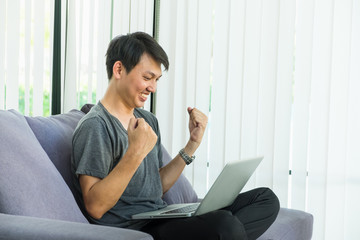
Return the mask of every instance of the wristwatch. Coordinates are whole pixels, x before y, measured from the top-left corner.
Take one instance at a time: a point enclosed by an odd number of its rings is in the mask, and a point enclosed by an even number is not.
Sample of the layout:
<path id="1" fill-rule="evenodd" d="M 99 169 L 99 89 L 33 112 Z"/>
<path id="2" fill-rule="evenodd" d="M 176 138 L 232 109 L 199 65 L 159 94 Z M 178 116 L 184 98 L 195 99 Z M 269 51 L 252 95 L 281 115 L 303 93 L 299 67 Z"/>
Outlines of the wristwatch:
<path id="1" fill-rule="evenodd" d="M 187 165 L 191 164 L 195 158 L 195 156 L 191 156 L 191 157 L 187 154 L 185 153 L 184 148 L 180 150 L 179 153 L 179 154 L 183 160 L 184 160 Z"/>

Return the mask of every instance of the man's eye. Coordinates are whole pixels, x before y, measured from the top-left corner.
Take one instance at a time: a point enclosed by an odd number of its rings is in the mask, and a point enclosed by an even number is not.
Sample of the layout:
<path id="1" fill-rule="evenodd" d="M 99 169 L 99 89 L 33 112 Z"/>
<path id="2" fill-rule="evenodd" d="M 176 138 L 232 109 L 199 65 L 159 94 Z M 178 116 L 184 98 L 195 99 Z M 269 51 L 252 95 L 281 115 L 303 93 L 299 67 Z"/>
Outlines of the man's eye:
<path id="1" fill-rule="evenodd" d="M 151 80 L 151 78 L 144 76 L 144 79 L 147 80 Z"/>

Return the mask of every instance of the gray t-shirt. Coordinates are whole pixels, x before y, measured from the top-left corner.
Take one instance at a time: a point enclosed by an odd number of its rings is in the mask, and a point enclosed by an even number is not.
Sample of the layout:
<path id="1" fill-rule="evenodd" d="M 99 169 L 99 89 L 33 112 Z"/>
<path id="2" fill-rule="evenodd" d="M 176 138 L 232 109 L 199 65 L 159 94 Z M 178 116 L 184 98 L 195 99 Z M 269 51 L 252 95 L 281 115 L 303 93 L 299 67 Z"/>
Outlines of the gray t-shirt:
<path id="1" fill-rule="evenodd" d="M 102 179 L 106 177 L 123 157 L 128 147 L 128 140 L 127 131 L 122 125 L 119 120 L 108 112 L 100 102 L 91 109 L 91 110 L 79 123 L 73 135 L 72 169 L 78 201 L 83 205 L 83 202 L 80 185 L 78 179 L 78 175 L 82 174 L 97 177 Z M 133 214 L 159 209 L 165 207 L 166 203 L 161 198 L 163 194 L 159 170 L 162 165 L 162 157 L 160 133 L 156 117 L 150 112 L 140 109 L 135 109 L 134 114 L 136 118 L 144 118 L 158 136 L 158 140 L 155 146 L 152 150 L 145 158 L 138 168 L 121 197 L 114 207 L 104 214 L 102 218 L 98 220 L 88 216 L 91 222 L 103 225 L 140 229 L 148 221 L 135 221 L 130 219 Z"/>

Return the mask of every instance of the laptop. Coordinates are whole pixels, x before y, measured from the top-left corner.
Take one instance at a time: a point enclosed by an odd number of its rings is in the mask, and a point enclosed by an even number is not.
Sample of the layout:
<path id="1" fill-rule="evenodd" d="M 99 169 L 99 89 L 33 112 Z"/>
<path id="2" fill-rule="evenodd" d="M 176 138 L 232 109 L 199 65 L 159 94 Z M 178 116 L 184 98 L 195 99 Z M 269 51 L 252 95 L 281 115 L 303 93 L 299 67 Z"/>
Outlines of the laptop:
<path id="1" fill-rule="evenodd" d="M 223 208 L 231 205 L 264 157 L 257 157 L 254 158 L 243 160 L 226 164 L 222 171 L 204 198 L 200 203 L 176 204 L 171 204 L 164 208 L 158 210 L 136 214 L 132 216 L 132 219 L 152 219 L 175 218 L 181 218 L 194 216 L 203 214 Z"/>

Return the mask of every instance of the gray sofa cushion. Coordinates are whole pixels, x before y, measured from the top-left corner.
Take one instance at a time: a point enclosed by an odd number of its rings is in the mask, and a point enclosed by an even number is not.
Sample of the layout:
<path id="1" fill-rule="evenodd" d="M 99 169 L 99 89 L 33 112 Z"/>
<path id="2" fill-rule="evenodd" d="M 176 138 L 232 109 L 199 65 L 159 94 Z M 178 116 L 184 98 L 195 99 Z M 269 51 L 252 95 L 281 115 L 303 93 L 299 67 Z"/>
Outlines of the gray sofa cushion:
<path id="1" fill-rule="evenodd" d="M 278 215 L 276 220 L 264 234 L 257 239 L 260 240 L 268 240 L 272 239 L 283 240 L 310 240 L 312 236 L 313 228 L 313 215 L 302 211 L 291 209 L 281 208 Z"/>
<path id="2" fill-rule="evenodd" d="M 85 115 L 83 112 L 76 110 L 72 110 L 68 113 L 46 117 L 25 117 L 28 123 L 42 147 L 45 151 L 58 170 L 73 193 L 76 193 L 72 183 L 71 162 L 72 136 L 79 120 Z"/>
<path id="3" fill-rule="evenodd" d="M 19 113 L 10 109 L 9 111 L 0 111 L 0 183 L 0 212 L 9 214 L 30 216 L 55 219 L 86 223 L 87 221 L 80 211 L 70 190 L 57 170 L 39 143 L 23 116 Z"/>
<path id="4" fill-rule="evenodd" d="M 190 183 L 182 173 L 179 178 L 175 183 L 172 188 L 165 193 L 163 197 L 164 201 L 168 203 L 168 204 L 181 203 L 187 203 L 198 202 L 198 197 L 196 193 L 192 187 Z M 168 164 L 172 159 L 166 149 L 162 146 L 163 160 L 164 165 Z"/>

